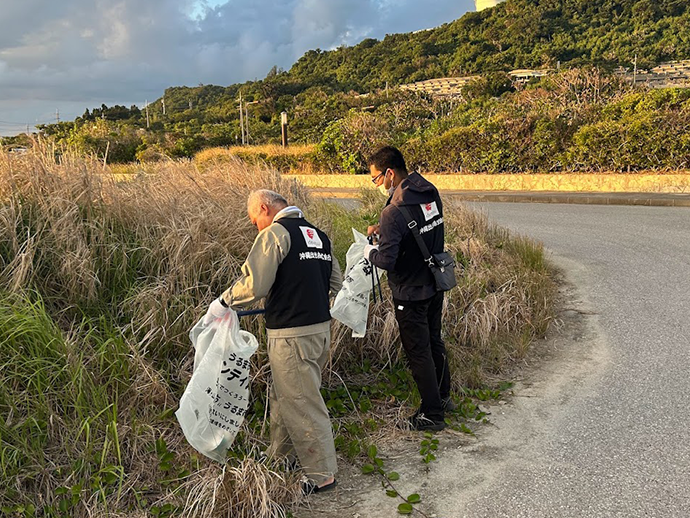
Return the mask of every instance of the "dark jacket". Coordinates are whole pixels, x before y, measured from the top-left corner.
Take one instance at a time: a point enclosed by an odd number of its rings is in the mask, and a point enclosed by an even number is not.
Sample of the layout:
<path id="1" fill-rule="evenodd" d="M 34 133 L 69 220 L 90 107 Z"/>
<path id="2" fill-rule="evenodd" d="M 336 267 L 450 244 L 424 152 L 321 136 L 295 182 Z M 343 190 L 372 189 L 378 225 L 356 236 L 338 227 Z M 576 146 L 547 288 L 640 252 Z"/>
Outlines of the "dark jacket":
<path id="1" fill-rule="evenodd" d="M 389 200 L 380 217 L 380 236 L 379 249 L 371 251 L 370 260 L 375 266 L 388 271 L 388 277 L 394 300 L 415 301 L 428 299 L 436 294 L 434 278 L 426 263 L 411 231 L 408 227 L 406 220 L 399 207 L 406 206 L 411 212 L 417 224 L 423 239 L 430 253 L 441 253 L 444 249 L 443 208 L 439 193 L 436 187 L 417 173 L 413 173 L 400 183 Z"/>

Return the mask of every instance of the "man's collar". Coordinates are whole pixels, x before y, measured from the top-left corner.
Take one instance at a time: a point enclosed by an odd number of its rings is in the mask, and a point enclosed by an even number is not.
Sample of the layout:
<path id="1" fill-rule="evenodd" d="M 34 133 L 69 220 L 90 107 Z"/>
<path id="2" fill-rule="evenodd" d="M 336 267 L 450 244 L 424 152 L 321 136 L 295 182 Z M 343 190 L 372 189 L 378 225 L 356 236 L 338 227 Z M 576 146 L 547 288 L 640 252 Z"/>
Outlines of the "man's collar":
<path id="1" fill-rule="evenodd" d="M 273 221 L 274 222 L 279 219 L 285 216 L 289 213 L 293 212 L 297 212 L 299 214 L 298 217 L 303 218 L 303 212 L 298 207 L 294 206 L 289 206 L 282 209 L 274 216 Z"/>

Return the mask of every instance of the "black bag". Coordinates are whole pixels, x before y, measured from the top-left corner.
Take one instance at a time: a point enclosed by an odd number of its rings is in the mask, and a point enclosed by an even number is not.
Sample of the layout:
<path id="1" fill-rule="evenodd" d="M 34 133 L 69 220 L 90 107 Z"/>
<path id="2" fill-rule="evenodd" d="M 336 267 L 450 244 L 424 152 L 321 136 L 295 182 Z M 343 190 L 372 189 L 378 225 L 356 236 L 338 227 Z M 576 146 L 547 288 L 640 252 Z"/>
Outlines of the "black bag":
<path id="1" fill-rule="evenodd" d="M 445 251 L 431 255 L 419 232 L 418 225 L 408 208 L 403 206 L 398 207 L 405 218 L 408 227 L 411 231 L 422 253 L 424 259 L 433 274 L 437 291 L 448 291 L 457 285 L 455 274 L 455 261 L 450 253 Z"/>

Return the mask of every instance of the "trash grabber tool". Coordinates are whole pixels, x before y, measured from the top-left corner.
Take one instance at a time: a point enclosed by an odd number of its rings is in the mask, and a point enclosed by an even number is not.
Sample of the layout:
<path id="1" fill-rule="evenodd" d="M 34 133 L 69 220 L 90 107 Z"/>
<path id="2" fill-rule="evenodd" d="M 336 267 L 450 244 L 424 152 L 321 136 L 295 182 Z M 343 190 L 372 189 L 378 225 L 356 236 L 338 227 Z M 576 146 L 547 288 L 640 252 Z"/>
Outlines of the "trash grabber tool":
<path id="1" fill-rule="evenodd" d="M 374 277 L 374 275 L 376 268 L 371 261 L 368 261 L 371 267 L 372 289 L 373 304 L 374 303 L 376 303 L 376 281 Z M 373 236 L 369 235 L 367 238 L 369 244 L 373 246 Z"/>
<path id="2" fill-rule="evenodd" d="M 253 310 L 238 311 L 236 316 L 240 317 L 256 315 L 264 314 L 265 313 L 265 309 L 255 309 Z"/>
<path id="3" fill-rule="evenodd" d="M 376 279 L 376 283 L 378 286 L 379 298 L 382 303 L 383 300 L 382 293 L 379 276 L 378 272 L 378 268 L 374 266 L 374 271 Z"/>

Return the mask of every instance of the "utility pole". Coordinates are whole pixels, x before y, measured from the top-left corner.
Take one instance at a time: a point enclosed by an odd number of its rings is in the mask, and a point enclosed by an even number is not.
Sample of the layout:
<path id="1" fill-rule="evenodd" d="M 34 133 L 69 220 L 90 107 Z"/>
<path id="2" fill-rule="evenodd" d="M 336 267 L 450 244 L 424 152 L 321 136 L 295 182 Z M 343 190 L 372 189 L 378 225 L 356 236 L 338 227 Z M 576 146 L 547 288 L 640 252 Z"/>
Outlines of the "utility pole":
<path id="1" fill-rule="evenodd" d="M 104 156 L 103 169 L 104 170 L 105 170 L 107 163 L 109 149 L 110 145 L 110 141 L 108 139 Z"/>
<path id="2" fill-rule="evenodd" d="M 634 87 L 636 83 L 637 69 L 637 54 L 635 54 L 634 63 L 633 81 L 633 85 Z"/>
<path id="3" fill-rule="evenodd" d="M 242 140 L 242 144 L 244 147 L 245 143 L 244 120 L 244 119 L 242 103 L 242 96 L 240 91 L 239 100 L 239 105 L 240 123 Z"/>
<path id="4" fill-rule="evenodd" d="M 288 144 L 288 135 L 287 131 L 288 121 L 288 114 L 284 110 L 281 114 L 281 126 L 282 142 L 282 146 L 287 148 Z"/>
<path id="5" fill-rule="evenodd" d="M 60 120 L 59 109 L 56 109 L 56 123 L 60 124 Z"/>
<path id="6" fill-rule="evenodd" d="M 145 103 L 146 119 L 147 129 L 150 127 L 150 123 L 148 106 L 148 102 L 146 99 Z"/>
<path id="7" fill-rule="evenodd" d="M 163 95 L 162 100 L 162 110 L 164 117 L 166 114 L 165 98 Z"/>
<path id="8" fill-rule="evenodd" d="M 257 104 L 260 102 L 258 101 L 253 101 L 249 102 L 245 101 L 244 104 L 244 120 L 246 137 L 247 145 L 251 144 L 250 143 L 250 134 L 249 125 L 248 106 L 251 105 Z"/>
<path id="9" fill-rule="evenodd" d="M 249 145 L 250 141 L 249 124 L 248 111 L 248 107 L 247 107 L 249 103 L 245 102 L 245 119 L 244 117 L 246 129 L 247 145 Z"/>

